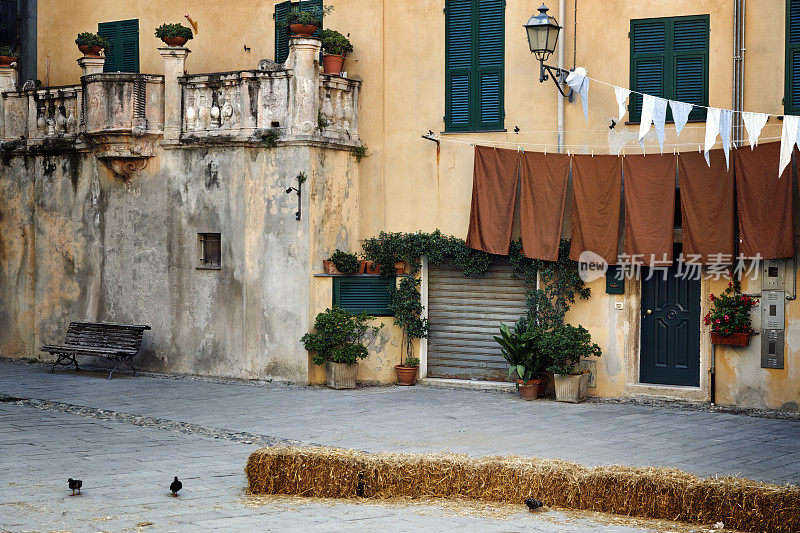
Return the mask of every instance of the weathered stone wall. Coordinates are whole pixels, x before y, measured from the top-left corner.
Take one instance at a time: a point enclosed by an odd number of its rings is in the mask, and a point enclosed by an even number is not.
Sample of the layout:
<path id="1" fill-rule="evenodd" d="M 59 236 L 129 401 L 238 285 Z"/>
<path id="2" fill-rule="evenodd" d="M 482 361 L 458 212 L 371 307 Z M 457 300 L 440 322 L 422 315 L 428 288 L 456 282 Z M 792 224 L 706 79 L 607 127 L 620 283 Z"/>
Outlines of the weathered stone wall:
<path id="1" fill-rule="evenodd" d="M 311 261 L 320 265 L 322 256 L 337 247 L 356 248 L 356 165 L 348 153 L 307 146 L 249 147 L 225 145 L 159 149 L 145 169 L 122 181 L 89 153 L 65 151 L 50 155 L 5 154 L 0 182 L 0 356 L 49 358 L 36 352 L 42 343 L 62 341 L 68 322 L 81 319 L 148 324 L 139 364 L 152 370 L 248 378 L 276 378 L 307 381 L 309 360 L 298 338 L 309 329 Z M 221 233 L 221 269 L 198 269 L 198 233 Z M 310 180 L 303 187 L 301 221 L 296 221 L 297 195 L 285 193 L 303 170 Z M 337 231 L 324 230 L 313 217 L 328 221 Z M 314 249 L 309 248 L 309 227 L 315 227 Z"/>

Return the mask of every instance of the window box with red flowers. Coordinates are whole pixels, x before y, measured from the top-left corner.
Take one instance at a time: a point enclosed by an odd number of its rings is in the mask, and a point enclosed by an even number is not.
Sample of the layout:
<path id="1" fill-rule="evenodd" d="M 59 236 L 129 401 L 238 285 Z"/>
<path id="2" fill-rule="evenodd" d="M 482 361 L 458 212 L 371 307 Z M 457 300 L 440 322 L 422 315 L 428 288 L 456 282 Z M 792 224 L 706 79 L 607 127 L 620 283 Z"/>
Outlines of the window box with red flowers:
<path id="1" fill-rule="evenodd" d="M 712 326 L 711 339 L 713 344 L 720 345 L 748 346 L 754 332 L 751 326 L 751 309 L 759 305 L 757 299 L 741 293 L 740 281 L 734 281 L 728 283 L 728 288 L 718 297 L 711 293 L 710 298 L 713 307 L 704 317 L 704 324 Z"/>

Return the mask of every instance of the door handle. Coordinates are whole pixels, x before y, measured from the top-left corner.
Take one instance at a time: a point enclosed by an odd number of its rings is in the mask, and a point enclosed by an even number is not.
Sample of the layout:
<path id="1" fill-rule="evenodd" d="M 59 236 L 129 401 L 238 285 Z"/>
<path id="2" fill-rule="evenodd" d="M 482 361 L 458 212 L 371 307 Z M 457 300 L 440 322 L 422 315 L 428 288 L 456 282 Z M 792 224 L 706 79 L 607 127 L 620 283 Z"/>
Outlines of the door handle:
<path id="1" fill-rule="evenodd" d="M 649 315 L 652 314 L 652 310 L 651 309 L 647 309 L 646 313 Z"/>

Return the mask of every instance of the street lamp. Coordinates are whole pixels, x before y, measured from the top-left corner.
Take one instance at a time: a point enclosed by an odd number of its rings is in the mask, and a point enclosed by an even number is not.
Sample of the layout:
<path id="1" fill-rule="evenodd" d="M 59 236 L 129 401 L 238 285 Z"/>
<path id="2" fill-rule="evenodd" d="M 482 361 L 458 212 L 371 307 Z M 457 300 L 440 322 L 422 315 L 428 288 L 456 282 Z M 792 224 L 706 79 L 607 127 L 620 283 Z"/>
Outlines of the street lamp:
<path id="1" fill-rule="evenodd" d="M 540 83 L 548 79 L 548 71 L 552 76 L 560 93 L 565 97 L 571 97 L 572 91 L 565 93 L 562 86 L 569 72 L 564 69 L 543 64 L 555 50 L 559 34 L 562 28 L 554 17 L 547 15 L 548 9 L 544 4 L 538 9 L 539 13 L 532 16 L 524 26 L 526 30 L 530 50 L 540 62 Z"/>

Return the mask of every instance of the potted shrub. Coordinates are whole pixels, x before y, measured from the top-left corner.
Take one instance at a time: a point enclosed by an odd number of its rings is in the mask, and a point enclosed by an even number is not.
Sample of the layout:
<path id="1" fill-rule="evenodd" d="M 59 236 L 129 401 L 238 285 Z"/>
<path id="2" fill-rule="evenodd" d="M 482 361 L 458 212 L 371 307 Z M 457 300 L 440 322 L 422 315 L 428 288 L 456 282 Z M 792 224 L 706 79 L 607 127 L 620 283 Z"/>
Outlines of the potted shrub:
<path id="1" fill-rule="evenodd" d="M 337 275 L 349 275 L 357 273 L 363 273 L 363 267 L 365 267 L 358 259 L 356 254 L 344 252 L 338 249 L 328 259 L 323 261 L 323 267 L 326 274 Z"/>
<path id="2" fill-rule="evenodd" d="M 419 358 L 407 355 L 403 364 L 396 365 L 395 368 L 398 379 L 398 385 L 407 386 L 413 386 L 416 382 L 417 375 L 419 364 Z"/>
<path id="3" fill-rule="evenodd" d="M 307 350 L 313 353 L 313 362 L 317 365 L 325 365 L 327 386 L 334 389 L 355 389 L 358 367 L 358 361 L 367 357 L 368 349 L 364 343 L 366 334 L 370 331 L 374 336 L 383 325 L 376 327 L 367 325 L 369 321 L 375 318 L 364 313 L 354 314 L 335 306 L 317 315 L 314 326 L 314 332 L 305 334 L 301 340 Z"/>
<path id="4" fill-rule="evenodd" d="M 323 59 L 323 66 L 325 74 L 340 74 L 342 69 L 344 59 L 346 54 L 353 51 L 353 46 L 347 37 L 335 30 L 325 29 L 320 31 L 319 36 L 322 43 Z"/>
<path id="5" fill-rule="evenodd" d="M 759 304 L 758 299 L 742 294 L 740 282 L 737 280 L 729 283 L 724 292 L 718 297 L 713 294 L 709 295 L 713 307 L 704 317 L 704 324 L 712 326 L 711 337 L 712 343 L 716 345 L 748 346 L 751 338 L 754 333 L 752 329 L 750 311 Z"/>
<path id="6" fill-rule="evenodd" d="M 2 45 L 0 48 L 0 67 L 8 67 L 14 62 L 18 61 L 19 57 L 19 53 L 13 53 L 9 45 Z"/>
<path id="7" fill-rule="evenodd" d="M 161 39 L 166 45 L 176 47 L 181 47 L 185 45 L 187 41 L 193 38 L 193 34 L 191 29 L 178 23 L 174 24 L 167 24 L 165 23 L 155 29 L 155 36 Z"/>
<path id="8" fill-rule="evenodd" d="M 388 307 L 394 314 L 394 324 L 402 328 L 403 336 L 403 342 L 405 346 L 405 358 L 403 358 L 401 345 L 401 362 L 395 367 L 399 385 L 414 385 L 419 364 L 419 359 L 414 356 L 414 339 L 420 339 L 427 336 L 429 326 L 427 318 L 422 317 L 423 306 L 418 288 L 419 280 L 414 274 L 402 278 L 398 286 L 392 290 L 392 300 Z"/>
<path id="9" fill-rule="evenodd" d="M 596 344 L 591 342 L 591 337 L 588 331 L 580 325 L 561 324 L 548 331 L 543 338 L 543 347 L 547 352 L 552 362 L 548 369 L 554 373 L 556 400 L 566 402 L 577 403 L 584 400 L 588 394 L 588 382 L 590 377 L 588 372 L 578 372 L 576 368 L 582 358 L 589 356 L 601 356 L 602 352 L 600 347 Z"/>
<path id="10" fill-rule="evenodd" d="M 542 386 L 542 375 L 545 369 L 546 361 L 542 352 L 542 340 L 545 333 L 540 327 L 535 327 L 525 330 L 521 330 L 516 327 L 513 333 L 505 324 L 501 324 L 500 331 L 500 336 L 493 336 L 494 340 L 500 345 L 502 354 L 509 365 L 508 378 L 515 379 L 521 398 L 528 400 L 535 400 L 539 396 Z"/>
<path id="11" fill-rule="evenodd" d="M 79 50 L 87 57 L 100 57 L 100 50 L 107 50 L 109 43 L 105 38 L 90 32 L 80 32 L 75 40 Z"/>
<path id="12" fill-rule="evenodd" d="M 301 11 L 299 12 L 291 12 L 287 14 L 283 21 L 283 26 L 286 27 L 288 26 L 293 34 L 304 37 L 311 37 L 322 25 L 321 21 L 318 17 L 311 13 L 306 11 Z"/>

